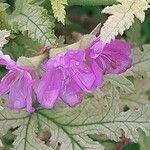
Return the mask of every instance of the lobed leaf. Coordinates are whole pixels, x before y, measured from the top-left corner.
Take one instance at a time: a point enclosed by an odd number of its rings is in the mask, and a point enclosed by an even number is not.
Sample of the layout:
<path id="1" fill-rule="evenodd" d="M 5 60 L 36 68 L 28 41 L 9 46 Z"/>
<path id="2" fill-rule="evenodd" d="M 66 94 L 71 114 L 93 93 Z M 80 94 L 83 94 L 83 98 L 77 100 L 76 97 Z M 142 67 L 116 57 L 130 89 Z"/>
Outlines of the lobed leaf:
<path id="1" fill-rule="evenodd" d="M 113 39 L 119 34 L 123 34 L 125 30 L 129 29 L 132 24 L 133 24 L 134 20 L 134 16 L 135 16 L 142 22 L 143 22 L 145 18 L 145 14 L 144 11 L 148 9 L 150 6 L 146 0 L 117 0 L 122 4 L 119 4 L 111 6 L 106 7 L 102 12 L 107 14 L 111 14 L 111 15 L 106 21 L 103 26 L 101 30 L 100 36 L 103 42 L 107 43 L 111 41 L 111 39 Z"/>
<path id="2" fill-rule="evenodd" d="M 121 134 L 121 129 L 124 130 L 126 137 L 132 139 L 130 140 L 137 143 L 139 136 L 137 129 L 140 128 L 148 135 L 150 134 L 150 105 L 142 106 L 137 110 L 130 110 L 126 112 L 120 112 L 118 104 L 119 99 L 119 95 L 116 89 L 112 88 L 109 95 L 106 96 L 101 99 L 96 99 L 91 97 L 84 100 L 78 107 L 72 108 L 67 107 L 63 105 L 58 105 L 55 109 L 49 110 L 42 109 L 38 108 L 34 114 L 28 114 L 24 112 L 10 112 L 7 108 L 0 112 L 0 128 L 1 126 L 0 134 L 3 135 L 7 129 L 12 128 L 19 127 L 14 133 L 17 137 L 13 144 L 14 146 L 14 150 L 18 150 L 22 149 L 27 150 L 46 150 L 50 149 L 55 150 L 60 144 L 60 150 L 67 150 L 65 149 L 74 150 L 102 150 L 105 148 L 97 142 L 91 140 L 88 135 L 91 134 L 106 134 L 109 139 L 113 140 L 118 141 Z M 51 134 L 49 147 L 37 137 L 41 131 L 47 131 Z M 103 104 L 107 101 L 106 105 Z"/>
<path id="3" fill-rule="evenodd" d="M 31 5 L 26 2 L 18 0 L 16 2 L 16 9 L 11 16 L 10 23 L 14 28 L 16 28 L 24 34 L 27 32 L 28 36 L 34 40 L 37 40 L 41 45 L 45 46 L 54 44 L 56 40 L 53 29 L 54 25 L 54 21 L 53 17 L 49 16 L 44 8 L 36 5 Z"/>

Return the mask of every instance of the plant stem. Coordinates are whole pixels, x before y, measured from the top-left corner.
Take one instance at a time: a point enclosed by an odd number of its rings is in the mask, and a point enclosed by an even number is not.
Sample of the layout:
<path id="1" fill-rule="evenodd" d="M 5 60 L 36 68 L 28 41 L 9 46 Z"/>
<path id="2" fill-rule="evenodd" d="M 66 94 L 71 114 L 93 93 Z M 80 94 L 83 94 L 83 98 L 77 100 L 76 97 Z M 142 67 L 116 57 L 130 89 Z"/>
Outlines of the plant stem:
<path id="1" fill-rule="evenodd" d="M 111 5 L 117 2 L 117 0 L 68 0 L 68 4 L 71 5 L 87 5 L 91 6 L 100 5 Z"/>

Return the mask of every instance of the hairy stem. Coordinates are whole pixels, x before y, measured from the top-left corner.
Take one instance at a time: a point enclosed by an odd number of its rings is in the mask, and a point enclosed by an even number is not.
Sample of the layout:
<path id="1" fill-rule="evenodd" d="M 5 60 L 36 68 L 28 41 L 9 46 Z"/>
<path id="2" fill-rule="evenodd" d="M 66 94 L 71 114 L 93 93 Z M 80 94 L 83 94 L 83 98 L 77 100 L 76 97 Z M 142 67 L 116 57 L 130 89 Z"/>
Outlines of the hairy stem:
<path id="1" fill-rule="evenodd" d="M 92 6 L 99 5 L 111 5 L 115 3 L 116 3 L 117 0 L 68 0 L 68 4 L 71 5 L 87 5 L 91 6 L 92 4 Z"/>

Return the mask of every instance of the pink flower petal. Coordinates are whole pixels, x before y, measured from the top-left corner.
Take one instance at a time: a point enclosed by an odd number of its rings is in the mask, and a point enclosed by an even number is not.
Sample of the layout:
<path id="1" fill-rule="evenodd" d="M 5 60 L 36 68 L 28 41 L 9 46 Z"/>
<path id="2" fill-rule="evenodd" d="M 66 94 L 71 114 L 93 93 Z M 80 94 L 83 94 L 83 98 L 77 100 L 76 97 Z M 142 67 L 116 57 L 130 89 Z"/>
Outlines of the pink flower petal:
<path id="1" fill-rule="evenodd" d="M 24 94 L 25 92 L 27 96 L 26 97 L 26 108 L 28 112 L 34 112 L 35 110 L 32 106 L 32 93 L 33 81 L 31 75 L 27 72 L 25 72 L 24 75 L 24 82 L 25 80 L 24 87 Z"/>
<path id="2" fill-rule="evenodd" d="M 54 69 L 52 70 L 48 70 L 50 71 L 46 72 L 45 76 L 42 78 L 38 88 L 38 94 L 37 92 L 39 102 L 43 107 L 48 108 L 52 108 L 56 102 L 57 98 L 58 97 L 61 85 L 61 74 L 60 70 Z"/>
<path id="3" fill-rule="evenodd" d="M 0 85 L 0 95 L 2 95 L 6 94 L 9 90 L 11 86 L 15 80 L 13 79 L 15 79 L 17 74 L 15 74 L 17 73 L 13 71 L 9 71 L 2 79 Z"/>
<path id="4" fill-rule="evenodd" d="M 15 80 L 13 84 L 11 85 L 9 95 L 8 103 L 10 108 L 13 109 L 21 109 L 26 108 L 28 112 L 33 112 L 34 110 L 34 108 L 32 106 L 32 91 L 31 93 L 32 89 L 32 79 L 31 75 L 27 72 L 26 71 L 22 72 L 23 71 L 19 72 L 18 71 L 17 75 L 14 80 Z"/>
<path id="5" fill-rule="evenodd" d="M 105 45 L 103 44 L 99 37 L 97 37 L 91 44 L 87 50 L 89 54 L 88 54 L 91 58 L 96 59 L 102 52 Z"/>
<path id="6" fill-rule="evenodd" d="M 95 61 L 96 60 L 91 60 L 90 67 L 91 65 L 91 69 L 92 69 L 95 76 L 95 80 L 96 79 L 93 85 L 93 92 L 98 86 L 99 88 L 102 87 L 103 83 L 103 71 L 98 65 Z"/>
<path id="7" fill-rule="evenodd" d="M 115 40 L 111 41 L 111 43 L 105 45 L 99 40 L 98 39 L 100 38 L 96 38 L 88 48 L 86 51 L 86 57 L 88 61 L 89 64 L 92 64 L 94 60 L 100 68 L 104 71 L 102 72 L 113 74 L 118 74 L 124 72 L 131 67 L 132 61 L 130 57 L 131 51 L 131 45 L 126 42 L 119 40 Z"/>
<path id="8" fill-rule="evenodd" d="M 112 40 L 111 43 L 105 45 L 103 52 L 104 53 L 110 53 L 108 54 L 115 53 L 119 53 L 129 56 L 131 55 L 131 49 L 132 49 L 131 45 L 126 42 L 121 40 L 115 39 L 116 40 Z"/>
<path id="9" fill-rule="evenodd" d="M 70 79 L 69 82 L 63 82 L 62 88 L 60 94 L 61 99 L 67 104 L 72 107 L 76 106 L 77 104 L 81 103 L 81 102 L 83 98 L 83 92 L 82 90 L 76 83 L 73 79 Z"/>
<path id="10" fill-rule="evenodd" d="M 21 109 L 26 107 L 26 99 L 27 95 L 24 88 L 24 81 L 23 74 L 18 74 L 18 77 L 17 75 L 13 84 L 12 86 L 11 84 L 9 95 L 9 107 L 13 109 Z"/>
<path id="11" fill-rule="evenodd" d="M 72 77 L 76 82 L 84 91 L 91 92 L 92 88 L 93 85 L 96 79 L 91 69 L 85 65 L 84 64 L 80 64 L 76 67 L 77 66 L 72 67 L 71 71 L 72 75 Z"/>
<path id="12" fill-rule="evenodd" d="M 115 54 L 111 53 L 111 55 L 106 54 L 108 55 L 106 57 L 102 56 L 101 57 L 100 59 L 104 59 L 103 60 L 105 63 L 105 69 L 103 66 L 103 69 L 107 72 L 105 73 L 113 74 L 117 74 L 125 72 L 125 71 L 131 67 L 132 61 L 128 56 L 121 54 Z"/>

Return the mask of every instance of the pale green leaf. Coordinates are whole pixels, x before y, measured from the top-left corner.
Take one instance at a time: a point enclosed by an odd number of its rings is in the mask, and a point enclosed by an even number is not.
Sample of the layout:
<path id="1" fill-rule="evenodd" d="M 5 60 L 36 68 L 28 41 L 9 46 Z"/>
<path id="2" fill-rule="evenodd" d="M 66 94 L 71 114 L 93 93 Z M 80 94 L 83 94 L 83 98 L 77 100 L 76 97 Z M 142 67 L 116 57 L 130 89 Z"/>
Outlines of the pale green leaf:
<path id="1" fill-rule="evenodd" d="M 36 5 L 40 5 L 46 0 L 25 0 L 27 1 L 27 3 Z"/>
<path id="2" fill-rule="evenodd" d="M 75 50 L 86 49 L 95 37 L 95 36 L 91 34 L 87 34 L 87 35 L 82 36 L 82 38 L 77 42 L 73 44 L 67 45 L 63 47 L 59 48 L 52 48 L 49 55 L 50 57 L 54 57 L 58 55 L 60 55 L 64 53 L 69 50 Z"/>
<path id="3" fill-rule="evenodd" d="M 7 3 L 1 3 L 0 1 L 0 12 L 2 12 L 6 10 L 9 6 Z"/>
<path id="4" fill-rule="evenodd" d="M 0 12 L 0 29 L 10 29 L 10 27 L 8 23 L 8 16 L 6 12 Z"/>
<path id="5" fill-rule="evenodd" d="M 127 94 L 131 94 L 135 92 L 134 85 L 134 84 L 123 75 L 106 75 L 105 77 L 105 81 L 108 82 L 112 83 L 110 84 L 117 87 L 118 87 L 124 92 Z"/>
<path id="6" fill-rule="evenodd" d="M 5 108 L 1 111 L 0 112 L 0 135 L 2 136 L 6 133 L 8 129 L 13 128 L 14 128 L 23 124 L 24 120 L 26 120 L 27 117 L 28 119 L 29 114 L 26 113 L 22 111 L 23 112 L 15 111 L 10 111 L 9 109 Z"/>
<path id="7" fill-rule="evenodd" d="M 41 55 L 32 57 L 26 57 L 22 56 L 18 58 L 17 63 L 17 65 L 21 67 L 34 68 L 35 69 L 36 68 L 37 69 L 42 62 L 47 58 L 47 55 L 45 54 Z"/>
<path id="8" fill-rule="evenodd" d="M 67 2 L 67 0 L 51 0 L 52 7 L 55 19 L 56 18 L 58 18 L 56 19 L 64 24 L 65 20 L 66 13 L 65 9 L 65 5 L 69 4 Z"/>
<path id="9" fill-rule="evenodd" d="M 5 39 L 10 36 L 10 31 L 2 30 L 0 30 L 0 48 L 2 48 L 8 41 Z"/>
<path id="10" fill-rule="evenodd" d="M 146 92 L 150 90 L 149 78 L 137 78 L 135 79 L 134 80 L 135 92 L 136 93 L 127 95 L 125 93 L 125 96 L 123 92 L 123 94 L 121 94 L 120 102 L 122 107 L 123 106 L 127 106 L 131 109 L 137 109 L 142 106 L 149 104 L 150 104 L 149 96 L 145 94 L 147 93 Z"/>
<path id="11" fill-rule="evenodd" d="M 83 140 L 82 137 L 79 136 L 78 138 L 70 133 L 66 128 L 63 128 L 63 125 L 60 124 L 60 122 L 58 122 L 51 116 L 48 115 L 49 111 L 41 111 L 40 109 L 40 111 L 31 115 L 27 118 L 23 120 L 22 125 L 13 133 L 18 136 L 17 137 L 13 144 L 14 146 L 13 150 L 18 150 L 22 149 L 27 150 L 56 150 L 56 148 L 58 145 L 58 143 L 61 143 L 61 149 L 64 150 L 68 150 L 66 149 L 73 150 L 84 150 L 82 149 L 89 150 L 96 150 L 100 149 L 101 150 L 103 149 L 101 145 L 99 143 L 95 142 L 94 142 L 86 135 L 85 135 Z M 41 129 L 42 128 L 43 131 L 49 131 L 51 134 L 50 142 L 50 146 L 45 145 L 44 142 L 40 141 L 41 140 L 37 138 L 40 131 L 38 130 L 39 125 Z M 62 115 L 59 113 L 59 117 L 60 116 Z M 61 110 L 57 111 L 60 112 L 62 111 Z M 53 111 L 52 114 L 54 113 Z"/>
<path id="12" fill-rule="evenodd" d="M 49 16 L 44 8 L 36 5 L 31 5 L 25 2 L 18 0 L 16 2 L 16 9 L 12 15 L 11 14 L 10 24 L 12 24 L 16 29 L 16 25 L 18 26 L 17 29 L 21 31 L 24 35 L 27 31 L 29 37 L 33 39 L 33 40 L 37 40 L 40 44 L 44 46 L 48 45 L 52 45 L 55 43 L 56 39 L 53 29 L 54 25 L 54 21 L 53 17 Z"/>
<path id="13" fill-rule="evenodd" d="M 106 134 L 109 139 L 113 140 L 118 141 L 121 134 L 121 130 L 122 128 L 125 132 L 126 137 L 131 139 L 131 141 L 136 142 L 138 141 L 139 135 L 136 129 L 141 128 L 148 136 L 150 132 L 150 105 L 143 106 L 136 110 L 130 110 L 126 112 L 120 112 L 118 104 L 119 99 L 119 95 L 116 89 L 112 88 L 109 94 L 102 99 L 89 98 L 84 100 L 80 105 L 74 108 L 70 108 L 61 104 L 54 109 L 48 110 L 38 108 L 35 113 L 31 114 L 24 113 L 11 111 L 7 109 L 0 111 L 0 128 L 1 126 L 0 134 L 3 135 L 9 128 L 13 127 L 19 127 L 14 133 L 17 137 L 14 142 L 14 150 L 18 150 L 22 149 L 27 150 L 55 150 L 59 143 L 61 144 L 60 149 L 63 150 L 102 150 L 105 148 L 97 142 L 91 140 L 88 135 L 91 134 Z M 51 134 L 49 147 L 37 138 L 40 131 L 47 131 Z M 105 101 L 107 101 L 106 106 L 104 104 Z"/>
<path id="14" fill-rule="evenodd" d="M 122 4 L 120 4 L 115 5 L 106 7 L 102 12 L 111 15 L 106 21 L 103 26 L 101 30 L 100 36 L 102 40 L 102 41 L 106 43 L 111 41 L 111 39 L 113 39 L 119 34 L 123 35 L 124 31 L 130 28 L 134 21 L 134 17 L 136 16 L 141 22 L 143 22 L 145 18 L 145 13 L 144 11 L 148 9 L 150 6 L 146 0 L 116 0 Z"/>
<path id="15" fill-rule="evenodd" d="M 133 51 L 133 64 L 132 68 L 126 73 L 130 73 L 136 76 L 150 76 L 150 45 L 144 45 L 143 48 L 143 50 L 139 49 L 140 48 L 135 48 Z"/>
<path id="16" fill-rule="evenodd" d="M 71 134 L 71 139 L 73 137 L 74 141 L 78 141 L 82 146 L 81 142 L 86 136 L 88 134 L 95 134 L 93 133 L 102 134 L 106 134 L 110 139 L 118 141 L 120 136 L 121 136 L 121 129 L 125 130 L 126 137 L 131 139 L 132 141 L 137 142 L 139 136 L 137 131 L 136 130 L 137 128 L 141 128 L 148 134 L 149 134 L 150 128 L 150 116 L 149 118 L 150 110 L 150 106 L 145 106 L 133 111 L 131 110 L 130 110 L 126 112 L 119 112 L 118 101 L 119 100 L 118 93 L 116 90 L 112 90 L 110 97 L 107 98 L 108 104 L 107 108 L 103 106 L 99 100 L 92 99 L 86 100 L 78 107 L 73 109 L 68 110 L 67 108 L 61 110 L 61 109 L 56 110 L 47 112 L 45 111 L 39 111 L 40 114 L 44 116 L 44 114 L 48 118 L 55 124 L 60 127 L 63 127 L 63 129 L 66 133 Z M 106 99 L 102 99 L 103 101 Z"/>
<path id="17" fill-rule="evenodd" d="M 0 148 L 4 147 L 3 146 L 1 139 L 0 142 Z"/>
<path id="18" fill-rule="evenodd" d="M 5 10 L 9 7 L 9 5 L 5 3 L 0 3 L 0 29 L 10 29 L 9 25 L 8 24 L 8 16 Z"/>
<path id="19" fill-rule="evenodd" d="M 37 118 L 35 114 L 32 115 L 31 115 L 27 118 L 23 120 L 22 125 L 13 133 L 18 136 L 17 137 L 13 144 L 14 146 L 13 150 L 22 150 L 20 149 L 27 150 L 55 150 L 51 147 L 47 147 L 44 143 L 45 142 L 39 141 L 41 140 L 37 138 L 39 130 L 38 132 L 38 122 Z"/>

